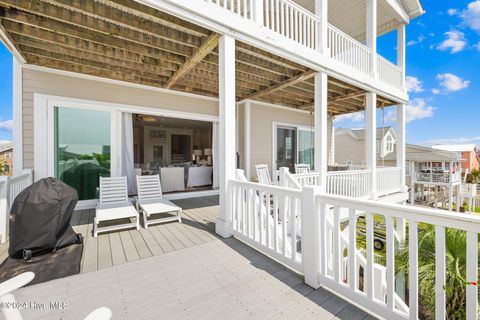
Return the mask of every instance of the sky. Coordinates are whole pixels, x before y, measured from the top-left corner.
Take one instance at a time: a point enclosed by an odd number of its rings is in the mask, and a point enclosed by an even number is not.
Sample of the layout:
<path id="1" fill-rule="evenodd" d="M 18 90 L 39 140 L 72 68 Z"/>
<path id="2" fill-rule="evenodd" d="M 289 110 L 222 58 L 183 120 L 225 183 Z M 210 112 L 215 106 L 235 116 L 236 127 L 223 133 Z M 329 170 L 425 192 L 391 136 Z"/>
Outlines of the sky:
<path id="1" fill-rule="evenodd" d="M 4 141 L 12 141 L 12 135 L 11 131 L 13 126 L 12 121 L 12 66 L 12 57 L 8 50 L 0 42 L 0 143 Z"/>
<path id="2" fill-rule="evenodd" d="M 407 26 L 407 86 L 409 90 L 410 102 L 406 109 L 407 119 L 407 142 L 429 146 L 440 143 L 474 143 L 480 146 L 480 0 L 454 1 L 422 0 L 426 14 L 415 19 Z M 12 140 L 12 58 L 7 49 L 0 44 L 0 140 Z M 396 32 L 392 32 L 378 39 L 378 52 L 392 61 L 396 61 Z M 352 114 L 336 120 L 335 126 L 355 128 L 364 127 L 364 114 Z M 377 113 L 377 125 L 395 125 L 395 113 L 391 107 Z"/>

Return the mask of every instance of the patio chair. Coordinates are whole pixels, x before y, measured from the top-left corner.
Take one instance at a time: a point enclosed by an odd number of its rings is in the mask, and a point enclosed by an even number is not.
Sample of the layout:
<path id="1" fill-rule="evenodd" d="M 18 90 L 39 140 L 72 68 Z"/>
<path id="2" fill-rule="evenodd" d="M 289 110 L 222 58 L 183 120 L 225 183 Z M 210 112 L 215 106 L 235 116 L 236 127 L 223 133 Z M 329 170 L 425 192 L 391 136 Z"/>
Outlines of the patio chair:
<path id="1" fill-rule="evenodd" d="M 33 272 L 24 272 L 0 284 L 0 303 L 3 305 L 15 305 L 16 301 L 14 296 L 12 292 L 28 284 L 34 279 L 35 275 Z M 5 307 L 0 309 L 1 310 L 6 320 L 19 320 L 23 319 L 20 312 L 18 308 L 9 307 Z"/>
<path id="2" fill-rule="evenodd" d="M 136 199 L 137 210 L 143 213 L 144 228 L 148 228 L 148 225 L 173 221 L 177 221 L 181 223 L 181 219 L 182 209 L 167 199 L 163 198 L 159 175 L 140 176 L 137 176 L 137 184 L 138 196 Z M 158 214 L 167 214 L 159 218 L 147 219 L 151 216 Z"/>
<path id="3" fill-rule="evenodd" d="M 269 185 L 273 185 L 270 175 L 268 165 L 264 164 L 259 164 L 255 166 L 258 179 L 258 182 L 261 184 Z"/>
<path id="4" fill-rule="evenodd" d="M 295 164 L 295 173 L 298 174 L 303 174 L 310 173 L 310 165 L 308 164 Z"/>
<path id="5" fill-rule="evenodd" d="M 123 229 L 134 227 L 139 231 L 139 215 L 128 198 L 127 181 L 126 177 L 100 177 L 100 192 L 99 203 L 96 208 L 96 213 L 94 221 L 93 232 L 94 237 L 97 237 L 98 233 L 101 232 Z M 100 227 L 99 226 L 100 222 L 111 221 L 121 219 L 129 219 L 130 223 L 125 223 Z M 134 222 L 130 221 L 135 218 Z"/>

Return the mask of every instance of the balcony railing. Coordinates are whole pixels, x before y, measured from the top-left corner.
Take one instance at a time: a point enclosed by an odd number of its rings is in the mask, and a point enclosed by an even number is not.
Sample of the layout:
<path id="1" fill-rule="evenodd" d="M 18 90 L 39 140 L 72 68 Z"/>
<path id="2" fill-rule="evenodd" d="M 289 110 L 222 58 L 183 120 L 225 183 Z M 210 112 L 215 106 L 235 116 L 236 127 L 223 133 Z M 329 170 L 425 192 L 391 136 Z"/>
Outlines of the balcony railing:
<path id="1" fill-rule="evenodd" d="M 459 172 L 454 173 L 446 172 L 426 172 L 416 171 L 415 174 L 415 182 L 422 183 L 436 183 L 443 184 L 458 183 L 461 181 L 461 177 Z"/>
<path id="2" fill-rule="evenodd" d="M 223 9 L 225 13 L 230 13 L 247 20 L 254 21 L 263 27 L 285 38 L 310 50 L 318 51 L 320 46 L 319 39 L 321 24 L 321 19 L 317 16 L 291 0 L 202 0 Z M 332 25 L 327 23 L 326 39 L 325 39 L 329 54 L 332 59 L 364 74 L 371 75 L 372 67 L 371 51 L 363 44 Z M 378 79 L 390 85 L 400 89 L 402 85 L 402 73 L 401 69 L 378 54 L 376 59 Z"/>
<path id="3" fill-rule="evenodd" d="M 446 319 L 446 279 L 450 274 L 448 270 L 446 240 L 452 230 L 456 230 L 465 235 L 464 251 L 469 253 L 464 262 L 466 272 L 462 275 L 467 283 L 478 283 L 478 234 L 480 230 L 480 217 L 468 214 L 452 213 L 441 210 L 350 198 L 319 193 L 319 188 L 309 187 L 298 189 L 262 185 L 245 181 L 231 180 L 228 184 L 227 197 L 234 235 L 258 250 L 274 258 L 304 275 L 306 284 L 316 288 L 321 285 L 386 319 L 418 319 L 422 307 L 419 287 L 425 279 L 419 278 L 419 252 L 423 237 L 434 229 L 433 245 L 429 247 L 435 261 L 432 267 L 435 276 L 428 279 L 434 289 L 431 294 L 435 297 L 435 307 L 432 311 L 436 319 Z M 395 273 L 396 251 L 399 247 L 408 248 L 408 279 L 404 284 L 408 293 L 408 304 L 397 295 L 395 290 L 398 279 Z M 477 319 L 478 285 L 466 285 L 466 291 L 459 291 L 466 304 L 465 314 L 467 320 Z M 374 220 L 378 217 L 385 221 L 385 238 L 384 264 L 375 259 L 374 244 L 376 237 Z M 357 233 L 360 227 L 365 233 L 365 257 L 357 239 Z M 408 227 L 408 238 L 404 233 L 400 236 L 396 228 L 405 222 Z M 361 224 L 358 217 L 364 217 Z"/>
<path id="4" fill-rule="evenodd" d="M 24 190 L 28 186 L 33 183 L 33 177 L 32 170 L 25 170 L 22 174 L 15 176 L 11 177 L 3 176 L 0 177 L 0 242 L 3 243 L 8 239 L 8 226 L 9 222 L 10 208 L 18 194 Z"/>
<path id="5" fill-rule="evenodd" d="M 257 0 L 259 1 L 263 1 L 264 15 L 263 24 L 265 27 L 282 35 L 290 40 L 294 41 L 310 49 L 316 50 L 318 47 L 318 35 L 320 24 L 320 19 L 315 15 L 301 6 L 289 0 Z"/>
<path id="6" fill-rule="evenodd" d="M 400 167 L 384 167 L 377 169 L 377 192 L 378 196 L 382 196 L 394 193 L 403 191 L 404 186 L 400 185 L 402 180 L 401 177 L 402 172 Z"/>
<path id="7" fill-rule="evenodd" d="M 371 69 L 370 60 L 371 51 L 365 46 L 348 35 L 330 24 L 328 24 L 327 35 L 327 45 L 330 51 L 331 58 L 363 73 L 369 74 Z"/>

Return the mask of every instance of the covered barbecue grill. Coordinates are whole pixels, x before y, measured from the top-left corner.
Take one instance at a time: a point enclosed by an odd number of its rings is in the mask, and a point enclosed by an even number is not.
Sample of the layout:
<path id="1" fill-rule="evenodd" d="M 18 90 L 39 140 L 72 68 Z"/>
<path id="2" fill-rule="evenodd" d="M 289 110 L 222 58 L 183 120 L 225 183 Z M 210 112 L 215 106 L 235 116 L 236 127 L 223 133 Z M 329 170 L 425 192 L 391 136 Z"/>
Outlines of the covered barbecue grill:
<path id="1" fill-rule="evenodd" d="M 9 228 L 9 257 L 19 257 L 23 255 L 24 259 L 30 260 L 32 253 L 47 250 L 54 251 L 58 248 L 73 244 L 82 242 L 82 235 L 76 234 L 70 225 L 71 218 L 78 199 L 76 190 L 59 180 L 52 178 L 45 178 L 31 185 L 21 192 L 16 198 L 11 208 Z"/>

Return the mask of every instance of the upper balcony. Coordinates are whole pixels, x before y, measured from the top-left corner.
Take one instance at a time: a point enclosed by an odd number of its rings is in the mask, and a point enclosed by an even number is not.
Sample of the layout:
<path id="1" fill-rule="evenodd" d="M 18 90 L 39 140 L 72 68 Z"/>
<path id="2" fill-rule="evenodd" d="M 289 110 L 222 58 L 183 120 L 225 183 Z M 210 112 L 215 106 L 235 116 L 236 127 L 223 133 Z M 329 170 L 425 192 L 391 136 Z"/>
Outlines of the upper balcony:
<path id="1" fill-rule="evenodd" d="M 313 62 L 320 70 L 325 69 L 333 75 L 340 75 L 367 84 L 401 99 L 406 99 L 406 92 L 404 84 L 404 58 L 405 36 L 404 26 L 412 18 L 420 14 L 413 11 L 407 13 L 402 5 L 393 0 L 378 0 L 375 10 L 368 10 L 369 4 L 367 0 L 344 1 L 331 1 L 327 4 L 328 14 L 314 14 L 314 1 L 302 0 L 295 2 L 291 0 L 201 0 L 195 1 L 175 0 L 174 5 L 206 18 L 204 22 L 217 23 L 228 28 L 244 41 L 249 42 L 248 38 L 252 38 L 256 41 L 267 43 L 281 49 L 275 53 L 286 56 L 293 54 L 308 62 Z M 376 53 L 376 37 L 395 30 L 397 28 L 397 65 Z M 154 0 L 141 0 L 151 5 L 161 6 L 160 1 Z M 376 33 L 372 31 L 374 27 L 370 22 L 376 20 Z M 171 12 L 176 10 L 171 8 Z"/>

